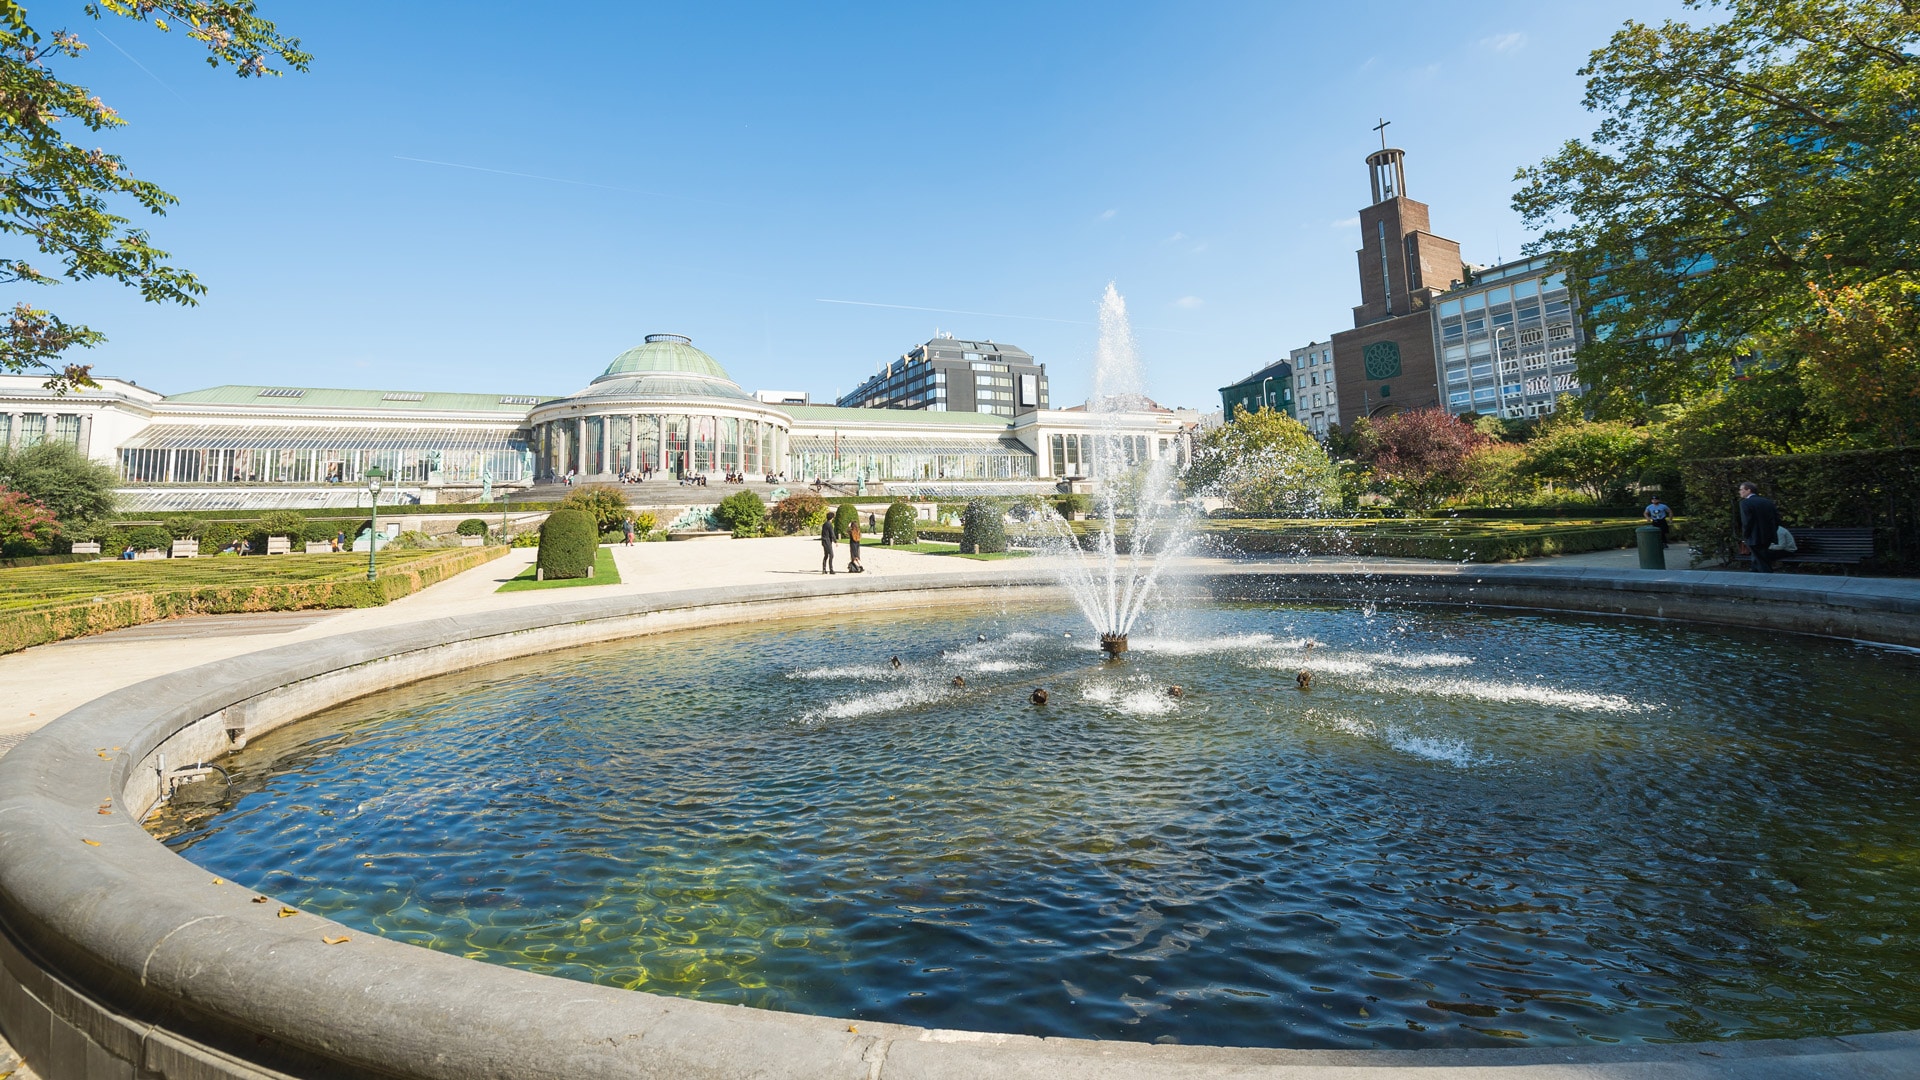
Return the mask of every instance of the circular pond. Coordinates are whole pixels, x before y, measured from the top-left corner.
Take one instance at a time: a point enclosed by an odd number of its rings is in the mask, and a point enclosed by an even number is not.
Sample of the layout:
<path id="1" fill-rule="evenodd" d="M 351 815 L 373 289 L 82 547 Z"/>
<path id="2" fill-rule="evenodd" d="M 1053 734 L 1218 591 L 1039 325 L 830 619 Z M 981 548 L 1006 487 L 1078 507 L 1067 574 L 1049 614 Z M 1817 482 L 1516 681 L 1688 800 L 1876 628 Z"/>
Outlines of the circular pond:
<path id="1" fill-rule="evenodd" d="M 1920 1027 L 1920 950 L 1910 914 L 1920 908 L 1920 656 L 1865 646 L 1622 620 L 1360 607 L 1200 604 L 1135 633 L 1127 661 L 1104 664 L 1076 616 L 1062 606 L 849 616 L 639 639 L 447 677 L 349 704 L 262 739 L 225 762 L 233 782 L 193 785 L 148 824 L 175 849 L 214 872 L 371 933 L 501 964 L 639 990 L 851 1018 L 1027 1034 L 1252 1046 L 1395 1048 L 1786 1037 Z"/>

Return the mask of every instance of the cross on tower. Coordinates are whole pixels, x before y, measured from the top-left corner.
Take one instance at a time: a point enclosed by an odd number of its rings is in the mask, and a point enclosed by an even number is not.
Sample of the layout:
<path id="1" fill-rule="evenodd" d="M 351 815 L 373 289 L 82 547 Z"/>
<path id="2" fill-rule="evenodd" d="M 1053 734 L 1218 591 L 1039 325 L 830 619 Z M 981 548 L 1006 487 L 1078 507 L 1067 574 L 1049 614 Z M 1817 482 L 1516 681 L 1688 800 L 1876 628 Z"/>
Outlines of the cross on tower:
<path id="1" fill-rule="evenodd" d="M 1387 148 L 1384 132 L 1385 127 L 1389 126 L 1390 122 L 1381 118 L 1379 123 L 1372 129 L 1380 133 L 1381 143 L 1381 147 L 1383 151 Z"/>

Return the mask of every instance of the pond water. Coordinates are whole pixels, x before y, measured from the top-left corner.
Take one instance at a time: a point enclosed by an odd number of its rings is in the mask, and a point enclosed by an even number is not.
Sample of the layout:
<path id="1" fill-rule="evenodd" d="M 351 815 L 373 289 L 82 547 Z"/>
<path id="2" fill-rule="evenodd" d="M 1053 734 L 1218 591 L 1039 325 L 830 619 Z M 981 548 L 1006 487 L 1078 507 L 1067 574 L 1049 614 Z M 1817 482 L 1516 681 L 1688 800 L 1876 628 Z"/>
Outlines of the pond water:
<path id="1" fill-rule="evenodd" d="M 1868 646 L 1618 619 L 1342 606 L 1201 603 L 1136 630 L 1128 659 L 1104 664 L 1074 612 L 1051 606 L 869 614 L 675 634 L 526 659 L 361 699 L 260 740 L 226 761 L 234 784 L 196 784 L 148 824 L 189 860 L 285 901 L 401 942 L 583 981 L 759 1007 L 942 1027 L 1106 1039 L 1324 1048 L 1538 1045 L 1797 1036 L 1920 1027 L 1920 706 L 1920 656 Z"/>

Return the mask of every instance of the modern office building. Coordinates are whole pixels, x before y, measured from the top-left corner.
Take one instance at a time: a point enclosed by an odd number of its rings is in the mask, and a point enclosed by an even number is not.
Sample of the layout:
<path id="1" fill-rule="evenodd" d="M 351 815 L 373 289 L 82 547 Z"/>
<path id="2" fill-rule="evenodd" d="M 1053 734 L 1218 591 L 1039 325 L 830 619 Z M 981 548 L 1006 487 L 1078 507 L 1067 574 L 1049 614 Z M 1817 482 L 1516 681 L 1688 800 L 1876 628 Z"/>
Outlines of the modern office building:
<path id="1" fill-rule="evenodd" d="M 1129 465 L 1156 458 L 1184 463 L 1190 450 L 1192 420 L 1151 403 L 1108 403 L 1104 411 L 1026 409 L 1017 415 L 967 410 L 849 408 L 771 404 L 738 387 L 716 360 L 679 335 L 657 334 L 618 356 L 582 389 L 568 396 L 231 385 L 167 396 L 123 379 L 98 378 L 99 386 L 56 396 L 35 376 L 0 375 L 0 444 L 17 447 L 58 439 L 119 470 L 128 510 L 356 506 L 368 469 L 381 469 L 388 499 L 416 504 L 464 502 L 566 476 L 589 482 L 628 474 L 782 476 L 788 484 L 820 480 L 863 493 L 946 497 L 1045 492 L 1086 477 L 1100 447 L 1118 447 Z"/>
<path id="2" fill-rule="evenodd" d="M 1458 243 L 1431 233 L 1429 206 L 1405 196 L 1404 151 L 1385 147 L 1366 158 L 1374 203 L 1358 212 L 1363 243 L 1357 254 L 1362 303 L 1353 309 L 1354 329 L 1333 334 L 1334 363 L 1340 394 L 1338 417 L 1343 427 L 1358 418 L 1439 405 L 1431 305 L 1434 297 L 1466 277 Z"/>
<path id="3" fill-rule="evenodd" d="M 1294 411 L 1293 384 L 1293 369 L 1289 361 L 1279 361 L 1260 369 L 1233 384 L 1219 389 L 1225 421 L 1231 422 L 1238 409 L 1243 408 L 1251 414 L 1264 408 L 1292 416 Z"/>
<path id="4" fill-rule="evenodd" d="M 1585 337 L 1562 270 L 1551 255 L 1513 261 L 1475 272 L 1471 284 L 1457 286 L 1437 298 L 1433 326 L 1434 350 L 1439 359 L 1437 375 L 1445 389 L 1447 410 L 1456 414 L 1472 412 L 1514 419 L 1551 414 L 1558 395 L 1583 392 L 1576 370 L 1576 352 Z"/>
<path id="5" fill-rule="evenodd" d="M 971 412 L 1008 416 L 1048 408 L 1048 384 L 1044 366 L 1019 347 L 987 341 L 960 340 L 948 335 L 935 338 L 908 351 L 836 402 L 839 407 Z"/>
<path id="6" fill-rule="evenodd" d="M 1292 396 L 1294 416 L 1317 437 L 1324 438 L 1330 427 L 1338 422 L 1338 403 L 1332 345 L 1330 341 L 1325 343 L 1311 342 L 1306 346 L 1292 350 L 1290 360 L 1294 381 Z"/>

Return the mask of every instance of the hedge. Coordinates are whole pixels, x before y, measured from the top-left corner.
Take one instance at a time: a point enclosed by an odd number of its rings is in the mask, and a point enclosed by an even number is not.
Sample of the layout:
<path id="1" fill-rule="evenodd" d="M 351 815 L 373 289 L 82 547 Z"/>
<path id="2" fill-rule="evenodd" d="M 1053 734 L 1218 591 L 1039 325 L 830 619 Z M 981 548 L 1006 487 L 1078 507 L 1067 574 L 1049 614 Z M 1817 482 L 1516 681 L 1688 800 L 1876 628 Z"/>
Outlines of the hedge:
<path id="1" fill-rule="evenodd" d="M 900 545 L 916 543 L 918 538 L 918 525 L 917 514 L 911 506 L 904 502 L 894 502 L 888 506 L 883 522 L 883 531 L 882 542 L 887 545 Z"/>
<path id="2" fill-rule="evenodd" d="M 1219 546 L 1237 553 L 1278 553 L 1294 555 L 1341 555 L 1429 559 L 1482 563 L 1633 547 L 1636 528 L 1645 522 L 1630 522 L 1447 528 L 1438 521 L 1309 525 L 1277 529 L 1217 528 L 1206 533 Z"/>
<path id="3" fill-rule="evenodd" d="M 590 576 L 599 543 L 599 532 L 595 518 L 584 510 L 564 509 L 552 512 L 541 525 L 539 547 L 536 563 L 543 579 L 570 579 Z"/>
<path id="4" fill-rule="evenodd" d="M 858 512 L 853 504 L 843 502 L 836 506 L 834 512 L 834 529 L 837 538 L 844 541 L 850 536 L 850 528 L 858 518 Z"/>
<path id="5" fill-rule="evenodd" d="M 460 521 L 456 527 L 456 533 L 461 536 L 476 537 L 486 537 L 489 532 L 489 524 L 487 520 L 475 517 L 471 517 Z"/>
<path id="6" fill-rule="evenodd" d="M 0 605 L 27 589 L 42 594 L 65 592 L 58 600 L 0 609 L 0 653 L 185 615 L 381 606 L 503 555 L 504 548 L 459 548 L 410 556 L 384 556 L 377 581 L 367 582 L 363 565 L 329 556 L 151 562 L 102 561 L 90 564 L 12 571 L 0 579 L 12 595 L 0 592 Z M 150 588 L 96 593 L 101 583 L 116 577 L 125 582 L 146 578 Z M 289 570 L 317 572 L 304 580 L 272 572 Z"/>
<path id="7" fill-rule="evenodd" d="M 1783 524 L 1792 527 L 1868 527 L 1874 531 L 1875 553 L 1870 568 L 1899 573 L 1920 573 L 1920 447 L 1811 454 L 1710 459 L 1684 462 L 1681 469 L 1693 515 L 1694 545 L 1710 558 L 1732 560 L 1737 548 L 1737 484 L 1752 480 L 1778 506 Z"/>

